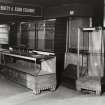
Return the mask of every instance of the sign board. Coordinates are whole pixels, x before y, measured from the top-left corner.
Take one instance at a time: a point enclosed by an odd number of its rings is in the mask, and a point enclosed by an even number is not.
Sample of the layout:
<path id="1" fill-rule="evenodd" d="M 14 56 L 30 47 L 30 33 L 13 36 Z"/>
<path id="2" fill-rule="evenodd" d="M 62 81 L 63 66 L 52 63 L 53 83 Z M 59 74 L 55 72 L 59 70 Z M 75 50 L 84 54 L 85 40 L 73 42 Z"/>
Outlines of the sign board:
<path id="1" fill-rule="evenodd" d="M 10 5 L 4 4 L 0 4 L 0 14 L 9 15 L 14 15 L 25 16 L 38 17 L 42 17 L 42 8 L 40 7 L 33 7 L 33 8 L 22 6 Z"/>

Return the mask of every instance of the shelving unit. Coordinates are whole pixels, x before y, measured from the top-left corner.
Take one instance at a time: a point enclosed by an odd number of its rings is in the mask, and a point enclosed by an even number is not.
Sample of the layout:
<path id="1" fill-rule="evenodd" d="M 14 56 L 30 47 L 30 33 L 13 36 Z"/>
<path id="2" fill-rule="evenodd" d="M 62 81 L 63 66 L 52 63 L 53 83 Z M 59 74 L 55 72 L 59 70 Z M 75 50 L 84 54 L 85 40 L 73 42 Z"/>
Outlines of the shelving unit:
<path id="1" fill-rule="evenodd" d="M 102 32 L 102 28 L 100 27 L 96 28 L 79 28 L 78 31 L 78 46 L 77 53 L 78 57 L 77 70 L 77 74 L 76 87 L 78 91 L 81 91 L 85 93 L 91 94 L 95 94 L 99 95 L 101 94 L 103 90 L 102 89 L 103 85 L 105 82 L 104 80 L 102 83 L 102 78 L 104 78 L 104 40 Z M 82 61 L 80 65 L 80 56 L 82 57 Z"/>
<path id="2" fill-rule="evenodd" d="M 53 89 L 53 92 L 56 88 L 56 58 L 55 56 L 50 54 L 51 55 L 46 55 L 42 52 L 39 51 L 38 53 L 36 50 L 37 54 L 33 53 L 36 51 L 32 51 L 34 52 L 29 55 L 31 56 L 24 56 L 20 54 L 20 55 L 16 53 L 16 54 L 12 52 L 11 52 L 8 50 L 5 51 L 2 51 L 1 54 L 1 64 L 3 67 L 3 69 L 1 71 L 4 76 L 8 79 L 16 82 L 17 83 L 22 85 L 28 88 L 33 90 L 33 93 L 37 94 L 41 92 L 41 90 L 45 90 L 48 89 L 52 91 Z"/>

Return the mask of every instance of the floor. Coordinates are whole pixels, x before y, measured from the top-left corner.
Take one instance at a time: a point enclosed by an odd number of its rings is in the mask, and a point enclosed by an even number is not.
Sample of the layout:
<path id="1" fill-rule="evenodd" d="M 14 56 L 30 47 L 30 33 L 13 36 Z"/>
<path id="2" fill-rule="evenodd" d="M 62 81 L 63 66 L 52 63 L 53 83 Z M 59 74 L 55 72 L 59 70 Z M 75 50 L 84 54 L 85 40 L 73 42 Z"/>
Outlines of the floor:
<path id="1" fill-rule="evenodd" d="M 104 105 L 105 101 L 105 97 L 104 93 L 102 96 L 88 96 L 84 95 L 79 92 L 72 90 L 63 86 L 61 86 L 54 92 L 46 91 L 42 91 L 41 94 L 37 95 L 34 95 L 31 90 L 28 89 L 12 82 L 8 80 L 7 80 L 2 76 L 0 76 L 0 105 L 47 105 L 45 104 L 50 105 L 95 105 L 93 104 L 98 105 Z"/>

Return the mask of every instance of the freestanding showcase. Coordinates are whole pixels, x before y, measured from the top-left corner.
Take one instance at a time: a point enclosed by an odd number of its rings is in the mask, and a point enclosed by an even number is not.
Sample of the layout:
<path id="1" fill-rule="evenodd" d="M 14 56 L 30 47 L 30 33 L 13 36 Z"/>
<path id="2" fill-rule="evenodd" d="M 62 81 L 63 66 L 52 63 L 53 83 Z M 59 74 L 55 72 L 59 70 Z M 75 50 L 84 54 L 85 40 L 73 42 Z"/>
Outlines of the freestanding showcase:
<path id="1" fill-rule="evenodd" d="M 78 91 L 81 91 L 85 93 L 94 94 L 100 95 L 103 91 L 104 88 L 103 88 L 105 81 L 103 80 L 104 76 L 104 39 L 102 31 L 102 28 L 101 27 L 95 28 L 96 27 L 93 27 L 89 28 L 79 28 L 78 31 L 78 46 L 77 53 L 78 57 L 77 68 L 77 74 L 76 87 Z M 81 63 L 80 61 L 81 58 Z"/>
<path id="2" fill-rule="evenodd" d="M 45 52 L 37 51 L 32 51 L 28 53 L 21 51 L 21 53 L 19 49 L 14 49 L 13 51 L 7 50 L 1 51 L 1 64 L 3 67 L 3 69 L 1 71 L 4 76 L 8 79 L 13 81 L 26 87 L 34 91 L 32 92 L 36 94 L 37 94 L 41 92 L 43 90 L 50 89 L 48 90 L 54 91 L 56 88 L 56 57 L 52 54 L 48 54 L 47 52 L 47 56 Z"/>

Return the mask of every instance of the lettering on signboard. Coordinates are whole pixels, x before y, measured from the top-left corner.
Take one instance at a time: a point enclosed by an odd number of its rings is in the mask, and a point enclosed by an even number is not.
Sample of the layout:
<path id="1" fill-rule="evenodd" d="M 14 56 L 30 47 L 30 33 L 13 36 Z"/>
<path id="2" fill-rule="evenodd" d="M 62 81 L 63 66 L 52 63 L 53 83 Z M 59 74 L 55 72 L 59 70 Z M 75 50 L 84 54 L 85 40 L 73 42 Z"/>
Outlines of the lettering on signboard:
<path id="1" fill-rule="evenodd" d="M 9 14 L 9 13 L 16 14 L 21 14 L 25 15 L 23 14 L 27 15 L 29 14 L 32 15 L 38 15 L 36 14 L 37 12 L 39 16 L 40 13 L 41 15 L 41 7 L 40 9 L 38 8 L 30 8 L 18 6 L 4 5 L 0 5 L 0 12 L 6 13 L 5 12 Z M 38 11 L 38 12 L 35 11 L 39 10 Z"/>

